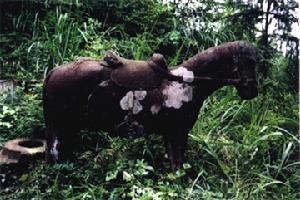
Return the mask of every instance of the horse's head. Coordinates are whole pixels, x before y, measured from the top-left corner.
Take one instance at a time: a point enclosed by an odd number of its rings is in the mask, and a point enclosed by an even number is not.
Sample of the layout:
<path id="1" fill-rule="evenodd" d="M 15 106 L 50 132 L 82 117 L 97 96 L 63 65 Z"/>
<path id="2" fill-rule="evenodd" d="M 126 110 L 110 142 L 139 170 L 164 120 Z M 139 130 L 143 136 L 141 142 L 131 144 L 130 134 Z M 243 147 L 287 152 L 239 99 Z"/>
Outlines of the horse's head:
<path id="1" fill-rule="evenodd" d="M 233 57 L 233 61 L 236 65 L 234 72 L 234 77 L 238 80 L 234 85 L 236 88 L 240 97 L 243 99 L 248 100 L 253 98 L 257 96 L 258 95 L 258 91 L 256 77 L 256 73 L 255 69 L 256 65 L 256 55 L 255 51 L 253 47 L 247 47 L 250 48 L 245 50 L 251 51 L 245 54 L 234 56 Z"/>
<path id="2" fill-rule="evenodd" d="M 192 82 L 196 85 L 202 85 L 202 89 L 205 88 L 205 89 L 210 88 L 209 85 L 214 90 L 222 86 L 227 85 L 234 85 L 236 88 L 240 97 L 243 99 L 252 99 L 258 95 L 255 67 L 257 54 L 256 49 L 250 44 L 246 42 L 240 41 L 233 42 L 229 42 L 215 47 L 212 47 L 202 52 L 200 52 L 183 63 L 181 66 L 185 68 L 189 71 L 193 72 Z M 190 78 L 188 74 L 187 74 L 186 78 Z"/>

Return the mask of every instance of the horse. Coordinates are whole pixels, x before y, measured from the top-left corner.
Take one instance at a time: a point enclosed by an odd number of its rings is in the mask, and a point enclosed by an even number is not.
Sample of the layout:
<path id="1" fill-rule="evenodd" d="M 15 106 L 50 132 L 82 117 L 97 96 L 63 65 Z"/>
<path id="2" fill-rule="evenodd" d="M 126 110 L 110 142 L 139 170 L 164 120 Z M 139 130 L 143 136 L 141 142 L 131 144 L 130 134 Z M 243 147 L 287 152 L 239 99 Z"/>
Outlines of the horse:
<path id="1" fill-rule="evenodd" d="M 114 56 L 107 56 L 104 60 L 82 59 L 55 68 L 49 72 L 44 82 L 43 93 L 43 103 L 44 117 L 47 133 L 46 161 L 51 162 L 59 162 L 72 156 L 75 147 L 79 145 L 80 137 L 79 131 L 83 129 L 107 131 L 111 136 L 120 136 L 132 138 L 154 133 L 162 135 L 172 170 L 176 170 L 182 166 L 189 133 L 198 118 L 199 111 L 204 101 L 215 91 L 225 86 L 230 85 L 236 88 L 239 96 L 243 99 L 248 100 L 252 99 L 258 95 L 255 66 L 256 62 L 256 50 L 251 44 L 241 41 L 235 41 L 222 44 L 198 53 L 181 64 L 169 70 L 162 56 L 158 54 L 154 55 L 148 62 L 133 61 Z M 125 68 L 122 64 L 127 63 Z"/>

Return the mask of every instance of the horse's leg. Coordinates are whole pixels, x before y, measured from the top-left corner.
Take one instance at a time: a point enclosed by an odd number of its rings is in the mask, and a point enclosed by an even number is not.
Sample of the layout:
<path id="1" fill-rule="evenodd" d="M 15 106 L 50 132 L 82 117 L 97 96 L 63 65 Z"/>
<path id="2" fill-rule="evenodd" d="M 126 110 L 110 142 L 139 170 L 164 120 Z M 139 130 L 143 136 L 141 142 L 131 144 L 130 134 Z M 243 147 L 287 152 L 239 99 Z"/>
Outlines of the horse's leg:
<path id="1" fill-rule="evenodd" d="M 54 132 L 48 127 L 46 129 L 46 146 L 45 155 L 45 159 L 47 163 L 54 163 L 55 161 L 53 155 L 51 154 L 51 150 L 53 147 L 54 140 L 55 136 Z"/>
<path id="2" fill-rule="evenodd" d="M 184 156 L 185 151 L 187 143 L 187 138 L 188 134 L 186 133 L 182 133 L 180 134 L 176 134 L 172 135 L 170 134 L 164 135 L 164 139 L 166 150 L 168 155 L 168 159 L 170 160 L 172 170 L 175 171 L 180 168 L 182 167 Z"/>
<path id="3" fill-rule="evenodd" d="M 47 139 L 46 154 L 46 161 L 49 163 L 59 163 L 65 160 L 68 160 L 73 158 L 73 154 L 74 150 L 78 147 L 78 143 L 79 139 L 75 136 L 77 135 L 75 131 L 58 129 L 53 130 L 49 129 L 47 135 Z"/>

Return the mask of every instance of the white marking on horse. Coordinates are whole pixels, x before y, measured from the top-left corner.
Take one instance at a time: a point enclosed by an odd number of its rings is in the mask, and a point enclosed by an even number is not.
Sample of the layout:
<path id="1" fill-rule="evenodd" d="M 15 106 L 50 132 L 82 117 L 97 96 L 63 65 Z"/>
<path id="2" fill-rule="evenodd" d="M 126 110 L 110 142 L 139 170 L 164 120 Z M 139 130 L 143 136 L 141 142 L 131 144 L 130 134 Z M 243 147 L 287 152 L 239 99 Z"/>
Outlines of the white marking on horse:
<path id="1" fill-rule="evenodd" d="M 129 91 L 120 101 L 120 105 L 123 110 L 132 110 L 133 114 L 137 114 L 143 110 L 143 106 L 141 105 L 139 101 L 143 100 L 146 97 L 147 93 L 146 91 Z"/>
<path id="2" fill-rule="evenodd" d="M 147 93 L 146 91 L 134 91 L 134 96 L 136 99 L 137 100 L 142 100 L 146 97 Z"/>
<path id="3" fill-rule="evenodd" d="M 58 160 L 59 152 L 57 147 L 58 145 L 58 141 L 57 137 L 56 137 L 53 143 L 52 148 L 51 147 L 50 153 L 54 156 L 55 160 Z"/>
<path id="4" fill-rule="evenodd" d="M 178 67 L 178 68 L 171 71 L 172 74 L 177 76 L 181 76 L 183 77 L 183 81 L 186 82 L 190 83 L 193 82 L 194 78 L 194 74 L 193 71 L 190 71 L 188 70 L 184 67 Z"/>
<path id="5" fill-rule="evenodd" d="M 120 104 L 121 108 L 124 110 L 129 110 L 133 108 L 133 93 L 134 92 L 130 91 L 121 99 Z"/>
<path id="6" fill-rule="evenodd" d="M 157 104 L 155 104 L 151 106 L 150 110 L 152 114 L 158 114 L 159 110 L 160 112 L 161 106 Z"/>
<path id="7" fill-rule="evenodd" d="M 193 88 L 190 86 L 184 83 L 179 83 L 175 81 L 171 81 L 173 82 L 168 83 L 162 91 L 163 94 L 165 99 L 163 105 L 170 108 L 172 107 L 176 109 L 178 109 L 182 106 L 184 102 L 188 102 L 192 100 L 193 94 Z"/>
<path id="8" fill-rule="evenodd" d="M 138 100 L 134 100 L 133 105 L 134 105 L 132 110 L 133 114 L 137 114 L 144 109 L 143 108 L 143 107 Z"/>
<path id="9" fill-rule="evenodd" d="M 88 102 L 92 96 L 92 94 L 89 94 L 88 97 Z"/>
<path id="10" fill-rule="evenodd" d="M 109 85 L 108 82 L 109 81 L 103 81 L 98 85 L 101 87 L 105 87 Z"/>

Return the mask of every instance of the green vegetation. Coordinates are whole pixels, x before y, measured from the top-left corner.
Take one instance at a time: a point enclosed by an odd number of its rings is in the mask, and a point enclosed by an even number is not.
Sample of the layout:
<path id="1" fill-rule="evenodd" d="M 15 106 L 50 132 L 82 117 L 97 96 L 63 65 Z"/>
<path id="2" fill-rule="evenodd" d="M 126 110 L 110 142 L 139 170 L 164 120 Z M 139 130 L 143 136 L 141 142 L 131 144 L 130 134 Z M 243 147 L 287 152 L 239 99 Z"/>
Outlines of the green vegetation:
<path id="1" fill-rule="evenodd" d="M 241 1 L 227 1 L 220 3 L 205 0 L 199 7 L 188 7 L 179 3 L 164 5 L 155 0 L 136 1 L 132 0 L 109 1 L 67 0 L 48 0 L 0 1 L 0 67 L 1 79 L 13 79 L 19 82 L 14 97 L 4 93 L 0 98 L 0 147 L 8 140 L 18 137 L 43 137 L 44 129 L 41 102 L 42 81 L 49 70 L 63 63 L 82 57 L 102 58 L 107 50 L 113 49 L 123 56 L 134 59 L 146 59 L 155 52 L 163 53 L 170 66 L 178 64 L 197 52 L 226 41 L 241 40 L 249 41 L 258 48 L 260 61 L 258 65 L 260 95 L 252 101 L 242 101 L 232 87 L 226 87 L 214 93 L 204 104 L 199 114 L 199 118 L 189 136 L 189 143 L 184 168 L 172 174 L 169 163 L 163 159 L 164 149 L 161 137 L 156 135 L 132 140 L 111 137 L 103 132 L 92 132 L 82 131 L 82 138 L 86 144 L 82 152 L 78 152 L 78 161 L 52 165 L 48 165 L 41 161 L 31 166 L 24 173 L 15 175 L 3 173 L 0 165 L 0 180 L 9 180 L 0 190 L 0 199 L 177 199 L 300 199 L 300 169 L 298 157 L 299 142 L 298 135 L 298 103 L 297 86 L 298 50 L 299 40 L 291 35 L 291 24 L 297 20 L 294 16 L 294 9 L 299 6 L 293 1 L 264 1 L 269 10 L 264 10 L 261 3 L 246 4 Z M 278 21 L 279 25 L 272 34 L 266 30 L 270 23 L 261 30 L 256 29 L 256 25 L 266 19 Z M 280 43 L 287 48 L 287 53 L 281 52 Z"/>

